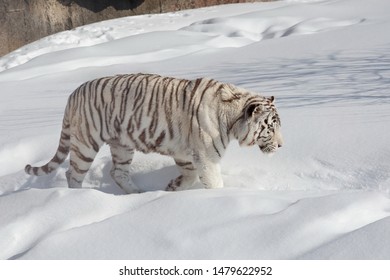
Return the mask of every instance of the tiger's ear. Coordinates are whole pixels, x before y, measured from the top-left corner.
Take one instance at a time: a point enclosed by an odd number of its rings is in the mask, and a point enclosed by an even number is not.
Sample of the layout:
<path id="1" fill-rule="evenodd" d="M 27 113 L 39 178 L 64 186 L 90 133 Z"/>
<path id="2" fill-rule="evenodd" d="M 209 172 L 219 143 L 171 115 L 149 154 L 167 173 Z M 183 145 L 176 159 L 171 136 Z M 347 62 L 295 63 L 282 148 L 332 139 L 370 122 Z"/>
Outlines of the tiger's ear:
<path id="1" fill-rule="evenodd" d="M 264 108 L 263 105 L 259 104 L 251 104 L 250 106 L 249 104 L 245 110 L 245 119 L 248 119 L 254 115 L 258 114 L 263 111 Z"/>
<path id="2" fill-rule="evenodd" d="M 272 103 L 274 103 L 275 97 L 273 96 L 269 97 L 268 100 Z"/>

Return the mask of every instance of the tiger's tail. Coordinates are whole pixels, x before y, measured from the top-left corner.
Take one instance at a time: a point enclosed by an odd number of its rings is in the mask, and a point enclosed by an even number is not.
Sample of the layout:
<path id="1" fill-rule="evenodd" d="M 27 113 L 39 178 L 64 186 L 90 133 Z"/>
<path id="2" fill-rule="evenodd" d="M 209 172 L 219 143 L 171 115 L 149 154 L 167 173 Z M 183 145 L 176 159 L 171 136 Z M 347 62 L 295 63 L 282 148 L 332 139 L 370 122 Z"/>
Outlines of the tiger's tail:
<path id="1" fill-rule="evenodd" d="M 69 103 L 65 111 L 62 127 L 61 135 L 58 148 L 53 158 L 46 164 L 42 166 L 38 167 L 33 167 L 29 164 L 25 166 L 25 172 L 30 175 L 40 176 L 48 174 L 57 169 L 66 159 L 70 149 L 70 130 L 69 111 L 70 113 L 69 107 Z"/>

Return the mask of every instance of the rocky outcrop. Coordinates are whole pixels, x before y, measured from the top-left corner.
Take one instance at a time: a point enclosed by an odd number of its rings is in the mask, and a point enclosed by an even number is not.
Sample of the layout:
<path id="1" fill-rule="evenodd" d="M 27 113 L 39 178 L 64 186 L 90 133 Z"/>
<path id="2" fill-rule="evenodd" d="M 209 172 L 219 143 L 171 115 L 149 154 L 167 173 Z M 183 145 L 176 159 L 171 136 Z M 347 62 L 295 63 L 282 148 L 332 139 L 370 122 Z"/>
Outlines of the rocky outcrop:
<path id="1" fill-rule="evenodd" d="M 244 2 L 253 2 L 256 0 L 2 0 L 0 3 L 0 56 L 5 54 L 21 46 L 33 41 L 51 34 L 70 29 L 83 25 L 104 20 L 126 16 L 153 13 L 157 13 L 187 9 L 220 4 Z"/>

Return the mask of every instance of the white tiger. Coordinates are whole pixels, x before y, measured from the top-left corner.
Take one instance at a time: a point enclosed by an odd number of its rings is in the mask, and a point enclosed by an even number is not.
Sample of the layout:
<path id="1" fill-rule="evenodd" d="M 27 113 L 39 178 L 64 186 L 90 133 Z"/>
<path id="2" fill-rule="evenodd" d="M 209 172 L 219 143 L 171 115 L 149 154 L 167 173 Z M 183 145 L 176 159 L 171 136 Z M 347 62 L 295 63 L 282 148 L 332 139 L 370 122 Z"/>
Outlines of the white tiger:
<path id="1" fill-rule="evenodd" d="M 110 174 L 117 184 L 128 193 L 140 191 L 130 178 L 129 169 L 136 149 L 145 153 L 154 152 L 173 157 L 181 174 L 167 185 L 167 190 L 173 191 L 190 187 L 200 180 L 206 188 L 221 188 L 223 184 L 219 163 L 231 139 L 237 139 L 240 145 L 247 146 L 258 145 L 263 152 L 272 153 L 282 146 L 282 137 L 280 131 L 280 119 L 273 102 L 274 97 L 266 98 L 229 84 L 206 78 L 191 80 L 179 79 L 149 74 L 131 74 L 100 78 L 84 83 L 71 94 L 65 110 L 59 147 L 51 161 L 40 167 L 25 166 L 25 171 L 32 175 L 42 175 L 47 174 L 58 168 L 70 151 L 70 166 L 66 174 L 69 188 L 80 188 L 84 178 L 101 146 L 106 142 L 110 147 L 113 164 Z"/>

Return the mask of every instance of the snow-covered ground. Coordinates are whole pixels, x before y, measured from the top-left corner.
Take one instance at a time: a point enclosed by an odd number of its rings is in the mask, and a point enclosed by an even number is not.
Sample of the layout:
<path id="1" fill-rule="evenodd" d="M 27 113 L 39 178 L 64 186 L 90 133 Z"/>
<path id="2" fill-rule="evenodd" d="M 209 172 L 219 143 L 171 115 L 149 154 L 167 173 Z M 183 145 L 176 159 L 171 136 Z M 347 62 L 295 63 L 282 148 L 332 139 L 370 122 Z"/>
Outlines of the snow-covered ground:
<path id="1" fill-rule="evenodd" d="M 157 15 L 149 15 L 117 19 L 75 29 L 48 37 L 24 47 L 0 59 L 0 259 L 390 259 L 390 0 L 295 0 L 263 3 L 229 5 Z M 50 159 L 57 148 L 63 113 L 68 95 L 82 82 L 100 76 L 132 72 L 149 72 L 185 78 L 207 76 L 253 90 L 265 95 L 275 95 L 281 118 L 285 145 L 270 159 L 255 148 L 240 148 L 236 142 L 231 143 L 221 165 L 225 188 L 218 190 L 197 189 L 173 193 L 164 192 L 165 184 L 178 174 L 172 159 L 158 155 L 137 153 L 131 171 L 135 181 L 145 193 L 125 196 L 109 176 L 111 161 L 107 147 L 101 150 L 80 190 L 68 190 L 65 177 L 68 161 L 52 175 L 45 177 L 29 177 L 22 170 L 27 163 L 40 164 Z"/>

